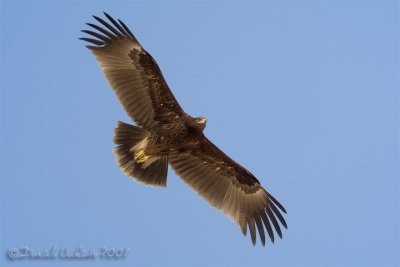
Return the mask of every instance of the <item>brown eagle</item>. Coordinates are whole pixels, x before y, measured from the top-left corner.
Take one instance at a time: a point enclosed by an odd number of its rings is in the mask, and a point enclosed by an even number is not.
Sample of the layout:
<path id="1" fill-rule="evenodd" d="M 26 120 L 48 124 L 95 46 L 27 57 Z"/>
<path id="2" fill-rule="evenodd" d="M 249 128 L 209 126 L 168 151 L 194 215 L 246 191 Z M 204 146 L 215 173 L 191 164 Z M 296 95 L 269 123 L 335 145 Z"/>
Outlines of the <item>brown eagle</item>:
<path id="1" fill-rule="evenodd" d="M 272 242 L 274 242 L 273 226 L 278 236 L 282 238 L 282 233 L 278 221 L 287 229 L 287 225 L 281 213 L 286 212 L 283 206 L 261 186 L 259 181 L 247 170 L 225 154 L 203 134 L 207 120 L 203 118 L 193 118 L 184 112 L 175 98 L 165 80 L 158 65 L 149 53 L 143 48 L 129 29 L 121 20 L 117 21 L 104 12 L 109 22 L 95 16 L 94 17 L 101 25 L 86 23 L 96 31 L 82 30 L 92 38 L 79 38 L 90 43 L 88 47 L 95 56 L 108 81 L 128 115 L 139 126 L 135 126 L 120 122 L 115 130 L 114 143 L 118 145 L 115 149 L 116 161 L 124 174 L 146 185 L 161 187 L 166 187 L 168 163 L 189 186 L 214 207 L 220 210 L 237 224 L 245 236 L 249 227 L 253 246 L 256 242 L 256 229 L 258 229 L 262 244 L 265 245 L 265 228 Z"/>

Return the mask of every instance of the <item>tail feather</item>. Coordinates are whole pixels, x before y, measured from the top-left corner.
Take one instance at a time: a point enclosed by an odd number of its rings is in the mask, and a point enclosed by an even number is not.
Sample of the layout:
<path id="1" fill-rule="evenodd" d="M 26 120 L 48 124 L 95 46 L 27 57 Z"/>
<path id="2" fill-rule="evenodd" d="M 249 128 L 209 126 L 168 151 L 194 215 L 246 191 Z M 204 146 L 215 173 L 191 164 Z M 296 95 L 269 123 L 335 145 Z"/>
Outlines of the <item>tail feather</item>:
<path id="1" fill-rule="evenodd" d="M 136 144 L 142 140 L 147 136 L 148 132 L 143 129 L 139 127 L 124 123 L 125 122 L 118 122 L 118 126 L 115 130 L 115 133 L 113 142 L 116 144 L 125 144 L 129 145 L 132 144 Z"/>
<path id="2" fill-rule="evenodd" d="M 165 187 L 166 185 L 168 165 L 168 160 L 167 156 L 147 159 L 147 161 L 142 158 L 138 158 L 135 149 L 141 141 L 148 137 L 149 133 L 142 128 L 121 122 L 118 122 L 118 126 L 115 130 L 114 143 L 119 145 L 113 149 L 116 156 L 116 161 L 123 173 L 128 176 L 133 178 L 139 182 L 147 185 L 161 187 Z"/>

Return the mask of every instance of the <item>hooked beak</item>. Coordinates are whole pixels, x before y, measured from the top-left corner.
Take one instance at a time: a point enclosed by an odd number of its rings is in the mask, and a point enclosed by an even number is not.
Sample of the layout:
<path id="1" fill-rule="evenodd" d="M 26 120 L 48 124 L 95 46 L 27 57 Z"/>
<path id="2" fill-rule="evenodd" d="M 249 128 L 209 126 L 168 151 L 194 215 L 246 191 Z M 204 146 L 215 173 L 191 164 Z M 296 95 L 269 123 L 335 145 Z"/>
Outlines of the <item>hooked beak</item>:
<path id="1" fill-rule="evenodd" d="M 198 119 L 197 123 L 202 124 L 206 124 L 207 122 L 208 121 L 204 118 L 199 118 L 201 119 Z"/>

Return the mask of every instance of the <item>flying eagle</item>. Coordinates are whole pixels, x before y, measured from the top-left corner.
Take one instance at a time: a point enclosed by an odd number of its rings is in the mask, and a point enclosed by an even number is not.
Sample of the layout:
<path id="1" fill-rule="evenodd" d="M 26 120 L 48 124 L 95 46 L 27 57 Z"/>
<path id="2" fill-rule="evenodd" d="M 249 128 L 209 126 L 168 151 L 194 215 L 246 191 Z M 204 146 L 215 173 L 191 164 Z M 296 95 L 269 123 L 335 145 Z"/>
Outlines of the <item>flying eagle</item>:
<path id="1" fill-rule="evenodd" d="M 166 187 L 168 164 L 173 168 L 178 176 L 211 205 L 220 210 L 240 227 L 245 236 L 249 227 L 253 245 L 256 245 L 256 229 L 258 229 L 263 247 L 265 244 L 265 228 L 272 242 L 274 242 L 273 226 L 281 239 L 282 233 L 279 223 L 287 229 L 287 225 L 281 213 L 286 211 L 280 203 L 262 187 L 254 175 L 233 160 L 207 139 L 203 132 L 208 121 L 204 118 L 193 118 L 185 113 L 175 98 L 165 80 L 157 63 L 141 45 L 126 25 L 121 20 L 117 21 L 104 12 L 109 22 L 95 16 L 94 19 L 102 25 L 86 23 L 96 31 L 82 30 L 92 38 L 79 38 L 91 44 L 87 46 L 96 58 L 108 81 L 128 115 L 138 126 L 118 122 L 114 137 L 116 161 L 123 173 L 146 185 L 161 187 Z"/>

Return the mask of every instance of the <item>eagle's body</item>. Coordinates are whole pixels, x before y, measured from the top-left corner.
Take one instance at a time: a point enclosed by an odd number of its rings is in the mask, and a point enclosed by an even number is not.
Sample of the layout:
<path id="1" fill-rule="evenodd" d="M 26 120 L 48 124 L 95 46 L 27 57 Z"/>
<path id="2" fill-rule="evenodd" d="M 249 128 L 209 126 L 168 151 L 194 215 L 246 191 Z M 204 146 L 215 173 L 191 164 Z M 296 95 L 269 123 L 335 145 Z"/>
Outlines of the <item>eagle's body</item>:
<path id="1" fill-rule="evenodd" d="M 117 146 L 114 151 L 116 155 L 116 162 L 125 174 L 146 185 L 161 187 L 166 187 L 168 165 L 195 191 L 214 207 L 220 210 L 237 224 L 245 236 L 249 228 L 253 245 L 256 241 L 256 228 L 259 233 L 263 245 L 265 245 L 265 229 L 273 243 L 274 239 L 273 225 L 278 235 L 282 237 L 279 221 L 286 229 L 287 225 L 280 211 L 286 213 L 283 206 L 261 186 L 255 176 L 220 150 L 203 134 L 206 124 L 206 118 L 192 118 L 182 109 L 169 88 L 155 60 L 143 48 L 129 29 L 121 20 L 116 21 L 105 13 L 111 24 L 97 17 L 93 17 L 104 27 L 89 23 L 87 24 L 98 32 L 82 31 L 96 38 L 80 38 L 94 45 L 87 46 L 94 54 L 110 84 L 128 115 L 136 122 L 137 126 L 119 122 L 115 132 L 114 142 Z"/>
<path id="2" fill-rule="evenodd" d="M 148 138 L 144 139 L 142 143 L 139 143 L 131 149 L 139 153 L 138 158 L 146 159 L 144 158 L 150 159 L 158 157 L 167 156 L 172 152 L 176 150 L 182 153 L 193 149 L 198 143 L 201 137 L 206 123 L 204 118 L 197 118 L 195 119 L 187 117 L 180 117 L 166 123 L 161 123 L 150 129 Z"/>

